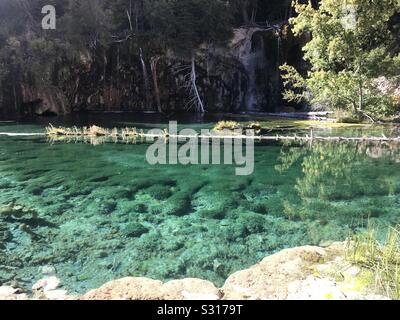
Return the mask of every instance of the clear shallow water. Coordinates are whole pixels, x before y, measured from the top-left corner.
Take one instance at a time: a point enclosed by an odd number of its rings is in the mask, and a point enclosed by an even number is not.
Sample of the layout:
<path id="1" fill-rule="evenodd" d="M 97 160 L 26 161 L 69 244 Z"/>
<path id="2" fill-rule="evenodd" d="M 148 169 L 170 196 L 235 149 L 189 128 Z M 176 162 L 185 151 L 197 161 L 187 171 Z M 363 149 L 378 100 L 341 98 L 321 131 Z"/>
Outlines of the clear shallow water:
<path id="1" fill-rule="evenodd" d="M 81 143 L 48 143 L 44 137 L 0 137 L 0 283 L 16 282 L 20 286 L 27 288 L 42 277 L 41 268 L 48 265 L 54 265 L 65 289 L 81 293 L 101 285 L 110 280 L 126 276 L 145 276 L 163 280 L 187 277 L 200 277 L 222 285 L 228 274 L 256 263 L 266 256 L 284 248 L 344 239 L 352 232 L 361 230 L 369 220 L 384 226 L 400 222 L 400 154 L 398 145 L 377 145 L 322 143 L 299 145 L 266 144 L 256 146 L 254 175 L 246 177 L 236 177 L 233 166 L 184 166 L 180 165 L 150 166 L 145 161 L 146 144 L 117 144 L 109 143 L 95 146 Z M 43 127 L 28 125 L 13 125 L 8 123 L 1 126 L 0 131 L 25 132 L 41 132 Z"/>

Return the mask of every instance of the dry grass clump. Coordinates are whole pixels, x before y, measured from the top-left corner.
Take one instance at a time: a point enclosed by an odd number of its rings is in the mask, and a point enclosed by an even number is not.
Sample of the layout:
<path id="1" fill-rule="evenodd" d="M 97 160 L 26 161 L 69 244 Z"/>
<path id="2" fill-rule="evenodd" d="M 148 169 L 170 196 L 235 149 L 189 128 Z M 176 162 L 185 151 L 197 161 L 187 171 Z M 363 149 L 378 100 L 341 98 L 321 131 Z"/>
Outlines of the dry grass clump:
<path id="1" fill-rule="evenodd" d="M 396 228 L 390 227 L 385 241 L 381 243 L 377 240 L 375 230 L 370 225 L 366 234 L 360 234 L 353 236 L 349 239 L 346 253 L 346 257 L 350 262 L 372 271 L 375 277 L 375 281 L 379 288 L 384 290 L 389 297 L 396 299 L 400 299 L 400 230 L 397 226 Z"/>
<path id="2" fill-rule="evenodd" d="M 109 130 L 104 128 L 93 125 L 94 126 L 92 126 L 88 128 L 83 128 L 83 132 L 85 136 L 106 136 L 110 136 L 111 134 Z"/>
<path id="3" fill-rule="evenodd" d="M 218 131 L 231 130 L 240 129 L 241 127 L 239 123 L 234 121 L 221 121 L 217 123 L 214 128 L 214 131 Z"/>
<path id="4" fill-rule="evenodd" d="M 138 131 L 136 128 L 126 128 L 119 130 L 118 128 L 108 129 L 93 125 L 93 126 L 80 128 L 74 127 L 70 128 L 62 127 L 55 127 L 51 124 L 45 129 L 50 143 L 62 141 L 65 142 L 82 142 L 89 143 L 93 145 L 97 145 L 112 141 L 112 142 L 117 143 L 120 139 L 124 142 L 129 143 L 136 143 L 137 138 L 142 138 L 146 135 L 143 130 Z"/>
<path id="5" fill-rule="evenodd" d="M 258 122 L 253 122 L 249 123 L 246 127 L 246 129 L 254 130 L 256 132 L 254 133 L 259 133 L 261 131 L 262 127 L 260 123 Z"/>
<path id="6" fill-rule="evenodd" d="M 71 136 L 82 135 L 82 131 L 76 127 L 69 128 L 63 127 L 55 127 L 51 124 L 50 123 L 48 127 L 46 127 L 46 131 L 47 135 L 56 136 Z"/>
<path id="7" fill-rule="evenodd" d="M 121 134 L 117 128 L 111 129 L 111 130 L 94 125 L 88 127 L 84 127 L 81 129 L 75 126 L 70 128 L 64 127 L 54 127 L 51 123 L 46 129 L 46 134 L 49 136 L 77 136 L 100 137 L 106 137 L 104 136 L 117 137 L 127 135 L 131 136 L 136 134 L 136 128 L 129 128 L 123 129 Z"/>
<path id="8" fill-rule="evenodd" d="M 219 121 L 215 126 L 213 130 L 217 132 L 228 131 L 226 130 L 231 131 L 239 129 L 248 130 L 254 130 L 255 133 L 260 133 L 260 132 L 262 128 L 261 124 L 258 122 L 251 122 L 245 125 L 243 125 L 237 122 L 233 121 Z"/>
<path id="9" fill-rule="evenodd" d="M 138 132 L 136 128 L 131 128 L 127 127 L 123 129 L 122 128 L 121 135 L 123 137 L 137 137 L 139 135 Z"/>

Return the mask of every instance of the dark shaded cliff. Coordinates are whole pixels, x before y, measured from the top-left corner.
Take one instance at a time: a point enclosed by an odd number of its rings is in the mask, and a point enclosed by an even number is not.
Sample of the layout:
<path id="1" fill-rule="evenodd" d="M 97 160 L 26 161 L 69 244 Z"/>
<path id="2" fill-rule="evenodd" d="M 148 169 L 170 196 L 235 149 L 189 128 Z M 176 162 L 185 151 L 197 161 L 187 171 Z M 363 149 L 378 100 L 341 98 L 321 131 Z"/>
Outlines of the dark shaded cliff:
<path id="1" fill-rule="evenodd" d="M 172 13 L 166 14 L 165 8 L 160 9 L 162 1 L 111 1 L 91 0 L 87 2 L 69 0 L 53 2 L 57 10 L 57 30 L 41 30 L 41 1 L 6 1 L 0 5 L 3 22 L 0 26 L 0 114 L 3 118 L 37 114 L 41 115 L 66 114 L 75 111 L 97 111 L 196 112 L 196 102 L 193 94 L 191 61 L 194 61 L 196 88 L 207 112 L 268 111 L 273 112 L 281 103 L 281 84 L 278 68 L 280 63 L 289 61 L 301 67 L 301 42 L 292 37 L 286 21 L 291 14 L 290 1 L 231 1 L 226 9 L 231 11 L 226 15 L 214 17 L 222 7 L 203 11 L 204 5 L 193 14 L 201 11 L 207 24 L 198 26 L 192 19 L 186 19 L 191 6 L 185 7 L 183 2 L 176 4 Z M 163 31 L 182 17 L 185 27 L 175 25 L 172 31 Z M 210 5 L 223 5 L 217 0 L 203 0 Z M 187 28 L 190 41 L 186 44 L 184 35 Z M 191 45 L 190 55 L 184 50 Z M 166 20 L 164 25 L 158 21 L 162 18 Z M 211 30 L 204 34 L 208 24 Z"/>

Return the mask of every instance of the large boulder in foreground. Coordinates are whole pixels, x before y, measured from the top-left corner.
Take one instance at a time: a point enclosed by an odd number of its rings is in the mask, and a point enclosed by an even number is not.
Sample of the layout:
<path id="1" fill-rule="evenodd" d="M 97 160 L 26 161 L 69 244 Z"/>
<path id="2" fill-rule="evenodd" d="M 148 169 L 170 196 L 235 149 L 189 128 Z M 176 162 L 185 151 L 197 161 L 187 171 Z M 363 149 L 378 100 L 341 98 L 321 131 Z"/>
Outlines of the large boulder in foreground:
<path id="1" fill-rule="evenodd" d="M 160 294 L 163 283 L 160 281 L 139 277 L 139 278 L 128 277 L 107 283 L 98 289 L 92 290 L 80 298 L 82 300 L 158 300 L 162 299 Z"/>
<path id="2" fill-rule="evenodd" d="M 164 299 L 171 300 L 218 300 L 222 297 L 222 293 L 214 284 L 209 281 L 199 279 L 195 279 L 189 278 L 190 279 L 175 280 L 165 283 L 163 287 L 163 295 Z"/>
<path id="3" fill-rule="evenodd" d="M 344 243 L 334 243 L 325 248 L 308 246 L 287 249 L 266 258 L 256 265 L 244 270 L 235 273 L 228 278 L 222 288 L 225 300 L 356 300 L 367 300 L 388 299 L 384 292 L 380 292 L 375 285 L 374 275 L 371 271 L 357 267 L 346 261 L 345 254 L 346 247 Z"/>
<path id="4" fill-rule="evenodd" d="M 361 268 L 348 262 L 345 257 L 346 247 L 344 243 L 334 243 L 324 248 L 309 246 L 287 249 L 264 259 L 259 263 L 247 269 L 235 273 L 227 279 L 222 289 L 216 288 L 214 284 L 206 280 L 194 279 L 173 280 L 165 283 L 147 278 L 137 278 L 129 277 L 110 282 L 97 289 L 90 291 L 78 299 L 85 300 L 221 300 L 333 300 L 350 299 L 359 300 L 364 299 L 368 300 L 387 299 L 385 292 L 381 292 L 375 284 L 375 276 L 371 270 Z M 32 298 L 21 292 L 10 287 L 0 287 L 0 300 L 9 299 L 45 299 L 49 300 L 66 299 L 76 299 L 57 287 L 59 283 L 53 276 L 41 280 L 33 286 L 38 290 Z"/>
<path id="5" fill-rule="evenodd" d="M 83 300 L 167 300 L 217 300 L 221 298 L 221 292 L 211 282 L 198 279 L 191 279 L 175 280 L 165 283 L 160 281 L 143 278 L 138 278 L 129 277 L 118 280 L 109 282 L 98 289 L 92 290 L 80 298 Z"/>
<path id="6" fill-rule="evenodd" d="M 21 290 L 13 288 L 9 286 L 0 286 L 0 300 L 27 300 L 28 298 L 28 296 L 24 293 L 21 292 Z"/>
<path id="7" fill-rule="evenodd" d="M 287 299 L 289 292 L 289 284 L 295 281 L 305 279 L 310 273 L 309 266 L 322 262 L 327 255 L 326 249 L 316 247 L 308 246 L 284 250 L 274 255 L 267 257 L 256 265 L 248 269 L 237 272 L 232 275 L 227 279 L 223 288 L 224 295 L 224 299 L 231 300 L 244 300 Z"/>

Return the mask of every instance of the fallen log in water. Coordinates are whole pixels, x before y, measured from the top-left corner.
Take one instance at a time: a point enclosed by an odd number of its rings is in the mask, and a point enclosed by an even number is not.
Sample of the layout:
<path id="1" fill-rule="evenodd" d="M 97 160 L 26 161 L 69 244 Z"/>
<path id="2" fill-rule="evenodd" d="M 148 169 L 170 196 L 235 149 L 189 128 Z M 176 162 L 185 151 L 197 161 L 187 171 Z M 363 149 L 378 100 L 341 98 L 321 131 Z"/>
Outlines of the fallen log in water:
<path id="1" fill-rule="evenodd" d="M 254 113 L 254 115 L 266 116 L 270 117 L 279 118 L 299 119 L 306 120 L 314 120 L 330 122 L 335 122 L 336 120 L 335 118 L 331 117 L 333 114 L 333 112 L 325 111 L 321 112 L 288 112 L 266 113 Z"/>
<path id="2" fill-rule="evenodd" d="M 9 137 L 16 136 L 14 137 L 19 136 L 43 136 L 46 134 L 42 133 L 20 133 L 4 132 L 0 132 L 0 136 L 11 136 Z"/>
<path id="3" fill-rule="evenodd" d="M 243 140 L 247 139 L 251 139 L 262 142 L 263 141 L 317 141 L 358 142 L 392 142 L 390 141 L 400 142 L 400 137 L 373 136 L 367 137 L 364 136 L 360 137 L 326 136 L 315 136 L 312 130 L 310 135 L 301 136 L 295 135 L 288 136 L 284 135 L 251 135 L 237 134 L 233 131 L 216 132 L 212 131 L 208 134 L 195 134 L 191 135 L 183 134 L 170 134 L 166 128 L 158 134 L 152 133 L 146 133 L 142 130 L 138 130 L 135 128 L 126 128 L 118 130 L 117 127 L 111 130 L 102 128 L 95 126 L 80 129 L 76 127 L 70 128 L 56 128 L 52 126 L 46 128 L 46 135 L 50 137 L 69 137 L 74 138 L 85 137 L 112 138 L 115 142 L 119 139 L 125 140 L 129 139 L 146 138 L 150 138 L 155 139 L 159 138 L 170 139 L 200 139 L 204 140 L 217 139 L 239 139 Z"/>

